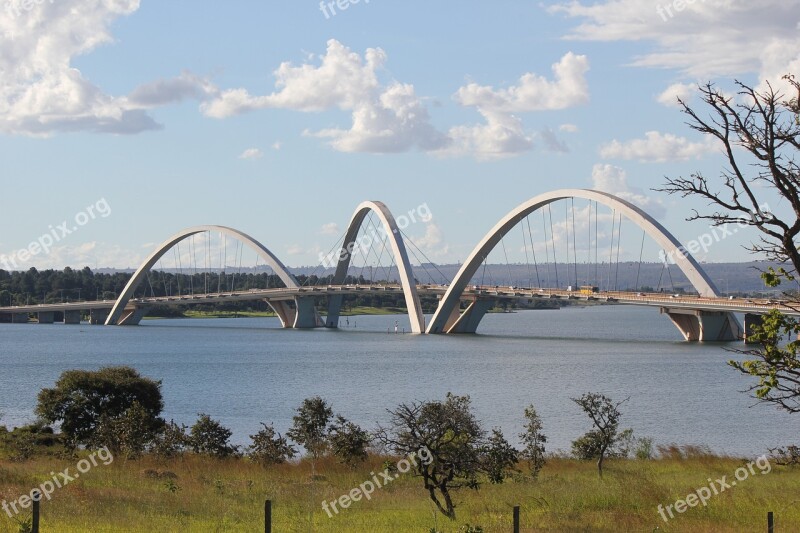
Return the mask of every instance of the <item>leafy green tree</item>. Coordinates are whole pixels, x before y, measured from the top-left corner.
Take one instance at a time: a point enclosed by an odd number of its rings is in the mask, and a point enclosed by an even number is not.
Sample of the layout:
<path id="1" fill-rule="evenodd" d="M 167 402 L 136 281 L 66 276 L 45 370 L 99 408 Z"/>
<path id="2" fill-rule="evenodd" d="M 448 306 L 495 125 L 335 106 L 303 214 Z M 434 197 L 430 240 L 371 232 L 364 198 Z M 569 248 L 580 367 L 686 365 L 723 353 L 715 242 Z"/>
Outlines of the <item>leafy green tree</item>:
<path id="1" fill-rule="evenodd" d="M 63 372 L 57 381 L 54 388 L 46 388 L 39 392 L 36 414 L 48 423 L 61 423 L 61 430 L 72 445 L 91 445 L 102 420 L 113 420 L 123 416 L 126 411 L 136 404 L 140 406 L 143 418 L 142 422 L 148 430 L 156 430 L 163 426 L 163 420 L 159 416 L 163 408 L 160 382 L 141 376 L 133 367 L 103 367 L 99 371 L 71 370 Z"/>
<path id="2" fill-rule="evenodd" d="M 286 438 L 277 433 L 272 425 L 268 425 L 262 423 L 263 428 L 259 430 L 256 434 L 250 436 L 252 443 L 247 452 L 248 456 L 255 462 L 265 466 L 268 465 L 281 464 L 295 457 L 297 450 L 289 444 Z"/>
<path id="3" fill-rule="evenodd" d="M 229 440 L 232 435 L 232 431 L 206 414 L 200 413 L 196 422 L 190 429 L 189 438 L 189 444 L 194 453 L 209 455 L 219 458 L 228 457 L 237 453 L 238 448 L 230 444 Z"/>
<path id="4" fill-rule="evenodd" d="M 519 460 L 519 453 L 504 437 L 502 431 L 498 428 L 494 428 L 491 435 L 482 450 L 482 468 L 491 483 L 496 484 L 502 483 L 511 473 L 515 471 Z"/>
<path id="5" fill-rule="evenodd" d="M 403 457 L 423 455 L 430 460 L 417 459 L 414 474 L 422 478 L 425 489 L 440 512 L 452 520 L 456 517 L 451 491 L 466 487 L 478 489 L 478 476 L 482 471 L 482 453 L 485 433 L 472 412 L 470 398 L 466 396 L 458 396 L 448 393 L 444 402 L 438 401 L 418 402 L 403 404 L 390 411 L 391 423 L 387 428 L 380 427 L 376 436 L 391 452 Z"/>
<path id="6" fill-rule="evenodd" d="M 187 434 L 188 428 L 184 425 L 180 425 L 171 420 L 162 429 L 156 436 L 152 444 L 150 449 L 156 456 L 164 458 L 173 458 L 184 453 L 190 445 L 189 437 Z"/>
<path id="7" fill-rule="evenodd" d="M 329 426 L 333 413 L 331 407 L 320 396 L 304 399 L 301 406 L 296 410 L 296 414 L 293 418 L 293 427 L 287 431 L 287 436 L 297 443 L 303 446 L 311 456 L 313 461 L 324 455 L 328 450 L 329 444 L 328 440 Z"/>
<path id="8" fill-rule="evenodd" d="M 630 398 L 614 404 L 611 399 L 604 395 L 597 393 L 587 393 L 578 398 L 571 398 L 589 417 L 595 428 L 573 443 L 573 448 L 580 450 L 585 456 L 591 451 L 598 457 L 597 463 L 599 476 L 602 477 L 602 466 L 607 453 L 617 440 L 618 436 L 619 421 L 621 417 L 619 406 Z"/>
<path id="9" fill-rule="evenodd" d="M 529 466 L 532 477 L 535 479 L 546 463 L 545 452 L 545 445 L 547 441 L 547 437 L 543 432 L 543 426 L 542 421 L 532 404 L 525 409 L 524 415 L 526 420 L 524 427 L 524 432 L 519 435 L 524 447 L 520 455 L 529 462 Z"/>
<path id="10" fill-rule="evenodd" d="M 155 440 L 159 432 L 163 431 L 163 426 L 157 427 L 152 424 L 150 415 L 137 400 L 120 415 L 116 417 L 102 416 L 96 432 L 92 439 L 92 445 L 98 447 L 106 446 L 116 455 L 122 454 L 128 459 L 138 458 Z"/>
<path id="11" fill-rule="evenodd" d="M 360 463 L 365 462 L 368 456 L 367 449 L 371 443 L 371 437 L 369 433 L 356 424 L 339 415 L 331 426 L 328 437 L 332 453 L 343 463 L 349 466 L 354 467 Z"/>

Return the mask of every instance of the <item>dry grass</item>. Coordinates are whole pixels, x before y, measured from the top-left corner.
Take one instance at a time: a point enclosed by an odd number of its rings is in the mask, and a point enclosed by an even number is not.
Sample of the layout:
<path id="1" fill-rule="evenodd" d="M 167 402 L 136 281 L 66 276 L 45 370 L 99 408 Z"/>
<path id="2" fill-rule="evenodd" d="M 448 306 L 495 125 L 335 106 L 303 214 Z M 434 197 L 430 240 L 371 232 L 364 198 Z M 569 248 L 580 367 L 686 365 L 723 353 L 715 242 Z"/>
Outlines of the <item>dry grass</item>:
<path id="1" fill-rule="evenodd" d="M 766 511 L 776 512 L 778 532 L 800 531 L 800 471 L 776 466 L 768 475 L 757 474 L 709 500 L 707 507 L 692 507 L 666 524 L 658 515 L 657 504 L 667 505 L 708 484 L 708 478 L 732 477 L 742 460 L 699 454 L 651 461 L 609 461 L 603 480 L 598 478 L 594 464 L 566 459 L 551 459 L 536 482 L 522 475 L 501 485 L 483 485 L 479 491 L 462 490 L 456 494 L 458 518 L 454 523 L 435 513 L 419 479 L 406 475 L 374 493 L 370 501 L 362 500 L 329 519 L 320 502 L 339 498 L 383 468 L 383 461 L 374 460 L 355 471 L 326 460 L 316 466 L 320 476 L 312 482 L 309 463 L 282 465 L 265 469 L 242 459 L 220 460 L 191 456 L 166 462 L 150 458 L 126 462 L 120 459 L 108 466 L 99 465 L 53 495 L 53 500 L 42 504 L 42 532 L 239 532 L 263 530 L 263 500 L 272 499 L 275 532 L 429 532 L 432 527 L 442 532 L 455 532 L 466 523 L 482 526 L 486 532 L 511 530 L 512 506 L 522 505 L 522 531 L 607 532 L 639 531 L 735 533 L 766 530 Z M 73 468 L 77 461 L 42 456 L 25 463 L 0 462 L 0 499 L 13 500 L 50 477 L 49 472 Z M 17 525 L 4 513 L 0 514 L 0 532 L 17 532 Z"/>

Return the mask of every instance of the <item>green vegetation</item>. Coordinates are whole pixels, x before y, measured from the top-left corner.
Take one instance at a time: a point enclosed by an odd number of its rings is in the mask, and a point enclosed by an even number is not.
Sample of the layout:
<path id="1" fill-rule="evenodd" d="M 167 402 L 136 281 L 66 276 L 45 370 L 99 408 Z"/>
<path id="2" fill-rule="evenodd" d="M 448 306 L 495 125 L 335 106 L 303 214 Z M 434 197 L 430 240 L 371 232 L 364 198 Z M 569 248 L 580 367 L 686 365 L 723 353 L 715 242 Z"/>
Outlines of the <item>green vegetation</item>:
<path id="1" fill-rule="evenodd" d="M 162 406 L 159 383 L 123 366 L 94 371 L 65 371 L 52 389 L 42 390 L 38 411 L 69 429 L 59 434 L 43 422 L 10 431 L 0 425 L 0 504 L 14 503 L 61 472 L 81 473 L 50 492 L 42 505 L 44 530 L 67 532 L 101 531 L 255 531 L 263 527 L 263 500 L 273 500 L 276 531 L 421 531 L 454 532 L 506 530 L 511 522 L 511 506 L 522 505 L 522 523 L 531 530 L 731 532 L 757 529 L 769 509 L 776 512 L 785 530 L 800 527 L 800 510 L 791 500 L 800 488 L 796 448 L 783 449 L 754 463 L 732 457 L 715 457 L 703 448 L 660 446 L 655 460 L 650 439 L 634 439 L 631 429 L 618 432 L 619 404 L 592 392 L 575 400 L 594 422 L 596 454 L 544 455 L 544 429 L 533 405 L 525 409 L 521 453 L 495 428 L 488 433 L 472 411 L 469 397 L 448 394 L 445 400 L 404 403 L 389 412 L 389 423 L 372 434 L 337 414 L 322 397 L 307 398 L 297 409 L 287 436 L 309 453 L 297 461 L 295 447 L 266 423 L 246 447 L 230 444 L 231 430 L 204 413 L 191 428 L 158 419 Z M 661 512 L 702 488 L 708 492 L 708 501 L 666 520 Z M 22 531 L 31 513 L 0 513 L 0 533 Z M 708 482 L 727 478 L 740 482 L 711 496 Z M 589 459 L 605 456 L 604 476 L 599 477 Z M 103 461 L 81 470 L 97 455 Z"/>
<path id="2" fill-rule="evenodd" d="M 781 531 L 796 531 L 800 525 L 800 508 L 791 502 L 800 491 L 800 470 L 776 466 L 769 475 L 757 475 L 708 501 L 708 506 L 692 508 L 665 523 L 656 511 L 659 504 L 666 505 L 707 483 L 707 479 L 731 475 L 743 462 L 737 459 L 706 456 L 670 457 L 653 461 L 609 460 L 602 481 L 592 463 L 552 457 L 536 482 L 523 475 L 501 485 L 488 485 L 479 492 L 465 491 L 457 494 L 459 521 L 452 522 L 432 513 L 431 503 L 416 479 L 404 475 L 385 488 L 376 490 L 369 501 L 363 499 L 329 519 L 320 503 L 338 498 L 383 469 L 384 458 L 375 456 L 355 470 L 330 458 L 319 461 L 316 469 L 325 476 L 312 484 L 310 462 L 263 467 L 243 459 L 215 459 L 203 456 L 187 455 L 168 462 L 154 457 L 97 467 L 42 503 L 42 531 L 123 533 L 178 532 L 222 532 L 263 531 L 263 500 L 273 499 L 274 531 L 308 531 L 325 532 L 365 532 L 385 531 L 426 533 L 432 528 L 445 533 L 456 533 L 467 522 L 490 531 L 510 531 L 512 505 L 521 504 L 523 531 L 599 532 L 648 531 L 691 533 L 736 533 L 766 530 L 766 510 L 774 510 Z M 22 464 L 0 458 L 0 494 L 7 500 L 15 499 L 49 477 L 47 473 L 59 471 L 76 463 L 74 459 L 41 456 Z M 0 512 L 0 533 L 17 533 L 17 524 Z"/>

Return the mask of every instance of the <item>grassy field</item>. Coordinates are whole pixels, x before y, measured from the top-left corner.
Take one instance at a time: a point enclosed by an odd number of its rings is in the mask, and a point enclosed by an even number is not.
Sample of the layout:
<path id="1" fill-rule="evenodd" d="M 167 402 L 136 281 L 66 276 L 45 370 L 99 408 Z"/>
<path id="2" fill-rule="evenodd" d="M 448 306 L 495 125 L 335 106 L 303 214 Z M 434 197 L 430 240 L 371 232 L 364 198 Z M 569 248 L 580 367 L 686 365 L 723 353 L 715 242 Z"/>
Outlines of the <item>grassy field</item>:
<path id="1" fill-rule="evenodd" d="M 646 461 L 628 460 L 609 461 L 602 481 L 593 463 L 551 458 L 536 482 L 521 475 L 501 485 L 483 485 L 479 491 L 464 489 L 456 494 L 458 520 L 452 522 L 435 512 L 419 480 L 407 474 L 373 493 L 370 501 L 360 500 L 331 518 L 322 510 L 321 501 L 337 499 L 384 469 L 382 461 L 376 459 L 353 471 L 327 460 L 317 465 L 318 476 L 313 481 L 309 462 L 264 468 L 241 459 L 221 460 L 189 456 L 167 462 L 146 458 L 134 461 L 117 460 L 107 466 L 99 464 L 53 494 L 53 499 L 42 503 L 42 532 L 263 532 L 263 505 L 266 498 L 273 500 L 274 532 L 431 532 L 458 532 L 465 524 L 480 525 L 487 532 L 511 531 L 513 505 L 521 505 L 522 531 L 605 532 L 694 532 L 734 533 L 766 531 L 766 511 L 775 511 L 777 532 L 800 532 L 800 470 L 774 466 L 769 474 L 756 473 L 708 500 L 707 505 L 690 508 L 667 523 L 658 514 L 657 505 L 668 505 L 726 475 L 729 483 L 744 460 L 704 456 Z M 0 499 L 12 501 L 68 467 L 74 475 L 78 459 L 38 458 L 19 464 L 0 459 Z M 17 524 L 4 513 L 0 514 L 0 532 L 18 532 Z"/>

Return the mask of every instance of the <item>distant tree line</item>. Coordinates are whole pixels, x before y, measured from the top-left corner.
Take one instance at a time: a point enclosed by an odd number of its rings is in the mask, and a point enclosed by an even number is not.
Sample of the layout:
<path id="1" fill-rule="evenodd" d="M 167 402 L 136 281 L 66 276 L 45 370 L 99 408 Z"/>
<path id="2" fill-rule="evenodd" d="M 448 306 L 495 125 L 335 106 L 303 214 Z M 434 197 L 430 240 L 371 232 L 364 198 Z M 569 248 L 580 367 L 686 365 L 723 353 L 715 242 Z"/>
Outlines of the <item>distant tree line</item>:
<path id="1" fill-rule="evenodd" d="M 131 273 L 95 273 L 88 266 L 79 271 L 68 267 L 62 270 L 39 270 L 31 268 L 25 272 L 0 270 L 0 306 L 25 305 L 51 303 L 116 299 L 131 277 Z M 146 280 L 137 289 L 135 297 L 159 297 L 222 292 L 245 291 L 252 289 L 280 288 L 285 286 L 279 276 L 270 273 L 202 272 L 187 274 L 154 270 L 149 273 Z M 345 307 L 368 307 L 406 309 L 403 295 L 364 294 L 345 298 Z M 193 306 L 202 310 L 243 311 L 269 311 L 269 306 L 263 301 L 247 301 Z M 300 275 L 295 277 L 300 285 L 315 286 L 331 284 L 333 276 Z M 381 281 L 370 281 L 361 276 L 347 276 L 345 283 L 366 285 L 381 283 Z M 171 312 L 165 308 L 158 308 L 149 314 L 160 316 L 181 314 L 180 310 Z M 436 303 L 435 299 L 425 299 L 422 304 L 426 312 L 434 311 Z M 327 308 L 326 298 L 319 298 L 318 306 L 322 311 Z"/>

